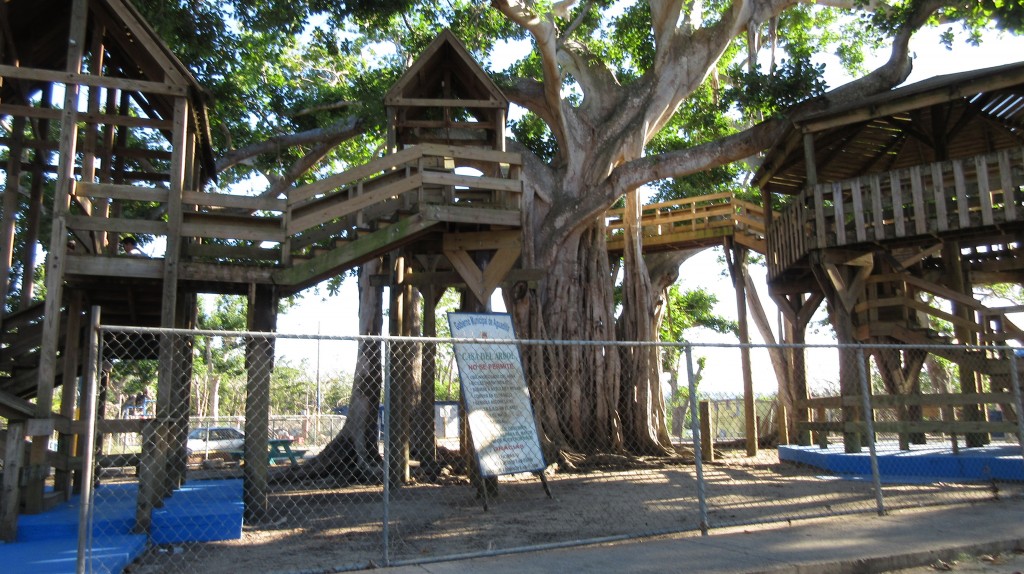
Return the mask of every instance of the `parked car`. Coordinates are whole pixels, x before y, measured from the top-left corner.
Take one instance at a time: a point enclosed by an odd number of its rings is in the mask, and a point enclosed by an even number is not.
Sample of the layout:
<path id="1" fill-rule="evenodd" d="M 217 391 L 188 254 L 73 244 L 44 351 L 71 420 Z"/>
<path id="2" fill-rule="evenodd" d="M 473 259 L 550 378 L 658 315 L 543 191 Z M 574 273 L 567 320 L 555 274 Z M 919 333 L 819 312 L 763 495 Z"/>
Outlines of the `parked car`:
<path id="1" fill-rule="evenodd" d="M 242 449 L 244 442 L 244 434 L 235 428 L 229 427 L 204 427 L 194 429 L 188 434 L 187 449 L 189 455 L 195 453 L 222 452 Z"/>

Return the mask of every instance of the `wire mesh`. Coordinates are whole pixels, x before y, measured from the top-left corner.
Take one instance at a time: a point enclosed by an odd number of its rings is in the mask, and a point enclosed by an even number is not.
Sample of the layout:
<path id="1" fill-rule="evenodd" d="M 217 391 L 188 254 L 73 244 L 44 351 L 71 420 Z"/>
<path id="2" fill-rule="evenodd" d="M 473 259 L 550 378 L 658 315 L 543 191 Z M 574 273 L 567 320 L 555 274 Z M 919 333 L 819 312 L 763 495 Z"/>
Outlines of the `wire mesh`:
<path id="1" fill-rule="evenodd" d="M 688 531 L 879 511 L 943 504 L 970 503 L 1019 495 L 1024 478 L 1015 392 L 1015 356 L 1004 349 L 965 350 L 956 363 L 911 347 L 724 346 L 334 337 L 103 327 L 99 383 L 100 418 L 89 552 L 93 559 L 114 538 L 129 537 L 138 547 L 130 572 L 336 571 Z M 318 350 L 315 359 L 338 357 L 347 367 L 332 373 L 280 353 L 289 345 Z M 799 352 L 809 367 L 801 380 L 772 361 Z M 716 366 L 752 364 L 750 377 L 721 375 Z M 482 395 L 460 383 L 460 370 L 474 369 Z M 523 451 L 536 447 L 544 457 L 539 467 L 522 466 Z M 475 362 L 456 361 L 456 345 L 471 345 Z M 866 430 L 864 387 L 874 435 Z M 872 472 L 868 447 L 875 449 L 877 473 Z"/>

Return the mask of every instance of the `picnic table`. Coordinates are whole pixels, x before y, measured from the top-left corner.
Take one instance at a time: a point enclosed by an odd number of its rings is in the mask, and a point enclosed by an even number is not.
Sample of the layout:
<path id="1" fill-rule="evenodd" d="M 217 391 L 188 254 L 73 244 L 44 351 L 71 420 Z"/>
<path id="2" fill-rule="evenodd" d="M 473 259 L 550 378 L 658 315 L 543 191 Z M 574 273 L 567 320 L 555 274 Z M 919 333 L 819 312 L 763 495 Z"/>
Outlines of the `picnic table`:
<path id="1" fill-rule="evenodd" d="M 293 465 L 297 465 L 299 460 L 306 452 L 306 450 L 292 449 L 291 446 L 293 439 L 268 439 L 268 462 L 271 464 L 280 464 L 288 460 Z M 242 461 L 244 458 L 244 450 L 233 450 L 228 452 L 235 460 Z"/>

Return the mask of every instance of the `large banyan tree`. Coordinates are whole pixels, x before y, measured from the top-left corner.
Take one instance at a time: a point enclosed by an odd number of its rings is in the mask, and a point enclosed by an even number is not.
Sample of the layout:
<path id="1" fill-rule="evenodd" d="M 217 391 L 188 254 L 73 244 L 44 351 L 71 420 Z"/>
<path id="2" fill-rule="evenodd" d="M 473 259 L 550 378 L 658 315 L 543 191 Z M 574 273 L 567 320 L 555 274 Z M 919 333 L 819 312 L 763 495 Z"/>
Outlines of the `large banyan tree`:
<path id="1" fill-rule="evenodd" d="M 221 0 L 196 11 L 151 0 L 138 1 L 218 97 L 214 130 L 228 182 L 259 172 L 268 177 L 267 193 L 276 194 L 299 182 L 363 160 L 380 142 L 381 94 L 442 28 L 451 27 L 484 64 L 509 53 L 522 54 L 505 68 L 489 70 L 510 101 L 526 111 L 513 121 L 510 149 L 523 152 L 527 206 L 521 267 L 548 270 L 544 281 L 505 293 L 520 336 L 538 339 L 602 340 L 655 339 L 663 290 L 674 280 L 682 255 L 644 259 L 638 239 L 627 242 L 623 263 L 622 313 L 616 314 L 613 267 L 608 260 L 602 213 L 623 196 L 635 211 L 639 187 L 704 174 L 737 162 L 754 162 L 794 118 L 892 88 L 906 79 L 911 69 L 910 39 L 919 29 L 940 24 L 948 27 L 951 46 L 960 27 L 970 41 L 996 26 L 1019 34 L 1024 10 L 1018 2 L 995 0 L 687 0 L 613 1 L 599 0 L 492 0 L 489 5 L 467 0 L 406 0 L 384 4 Z M 544 436 L 552 447 L 570 451 L 619 451 L 661 454 L 670 447 L 659 381 L 657 353 L 640 350 L 618 353 L 582 346 L 526 355 Z M 823 77 L 827 60 L 855 79 L 827 93 Z M 866 69 L 865 50 L 886 51 L 876 69 Z M 716 183 L 742 184 L 742 170 L 731 170 Z M 177 26 L 190 17 L 194 26 Z"/>

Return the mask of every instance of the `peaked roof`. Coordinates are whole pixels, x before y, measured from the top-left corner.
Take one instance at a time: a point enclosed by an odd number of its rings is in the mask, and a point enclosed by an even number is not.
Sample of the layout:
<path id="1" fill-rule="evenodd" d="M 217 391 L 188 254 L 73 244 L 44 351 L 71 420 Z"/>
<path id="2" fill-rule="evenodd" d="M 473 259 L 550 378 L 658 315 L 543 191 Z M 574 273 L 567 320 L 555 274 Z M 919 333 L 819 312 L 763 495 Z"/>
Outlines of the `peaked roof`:
<path id="1" fill-rule="evenodd" d="M 186 88 L 198 124 L 204 168 L 212 175 L 213 157 L 208 130 L 208 119 L 203 88 L 186 67 L 147 23 L 128 0 L 88 0 L 87 49 L 93 45 L 95 30 L 102 30 L 105 54 L 103 74 L 111 76 L 171 84 Z M 64 71 L 67 63 L 67 50 L 73 2 L 68 0 L 0 0 L 0 63 L 28 68 Z M 11 82 L 0 82 L 0 101 L 8 101 L 17 95 L 26 98 L 41 88 L 44 82 Z M 146 93 L 144 100 L 149 107 L 146 112 L 167 119 L 174 113 L 174 98 Z"/>
<path id="2" fill-rule="evenodd" d="M 816 169 L 819 182 L 833 182 L 865 175 L 956 158 L 969 157 L 1024 144 L 1024 62 L 935 77 L 811 115 L 796 122 L 768 153 L 755 179 L 764 190 L 779 193 L 799 193 L 805 187 L 807 170 L 802 142 L 805 133 L 814 139 Z"/>
<path id="3" fill-rule="evenodd" d="M 444 29 L 392 87 L 385 96 L 385 106 L 400 106 L 403 98 L 455 99 L 497 102 L 507 109 L 509 101 L 450 29 Z"/>

